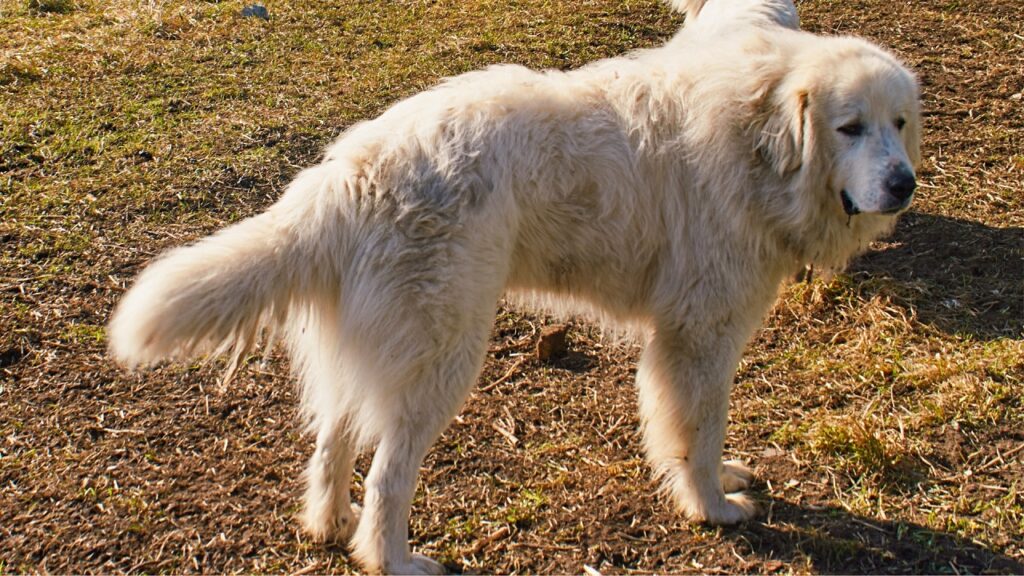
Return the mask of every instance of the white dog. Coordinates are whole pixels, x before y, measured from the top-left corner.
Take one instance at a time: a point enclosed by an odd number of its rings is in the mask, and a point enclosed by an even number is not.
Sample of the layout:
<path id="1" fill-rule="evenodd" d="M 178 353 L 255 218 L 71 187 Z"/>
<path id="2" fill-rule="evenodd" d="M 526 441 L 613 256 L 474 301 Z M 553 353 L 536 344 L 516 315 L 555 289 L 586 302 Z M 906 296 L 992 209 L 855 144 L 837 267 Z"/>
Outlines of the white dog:
<path id="1" fill-rule="evenodd" d="M 503 65 L 460 76 L 393 106 L 377 119 L 352 127 L 330 147 L 322 163 L 300 173 L 280 200 L 266 211 L 187 247 L 170 251 L 147 268 L 120 304 L 110 324 L 111 353 L 128 366 L 233 350 L 232 370 L 266 328 L 281 329 L 301 385 L 316 448 L 309 464 L 303 524 L 317 539 L 349 539 L 356 559 L 368 570 L 401 573 L 442 572 L 443 566 L 409 550 L 407 527 L 419 466 L 434 441 L 459 410 L 478 377 L 498 299 L 507 291 L 555 300 L 639 331 L 648 338 L 637 376 L 647 458 L 681 512 L 694 520 L 726 525 L 751 518 L 758 510 L 744 490 L 753 476 L 743 464 L 722 461 L 730 385 L 742 351 L 775 299 L 780 283 L 805 264 L 836 268 L 889 228 L 911 199 L 919 153 L 919 103 L 915 78 L 895 57 L 862 40 L 818 37 L 798 31 L 795 7 L 786 0 L 674 0 L 675 7 L 688 11 L 690 23 L 668 45 L 563 73 Z M 350 500 L 349 485 L 356 453 L 375 447 L 360 515 Z"/>

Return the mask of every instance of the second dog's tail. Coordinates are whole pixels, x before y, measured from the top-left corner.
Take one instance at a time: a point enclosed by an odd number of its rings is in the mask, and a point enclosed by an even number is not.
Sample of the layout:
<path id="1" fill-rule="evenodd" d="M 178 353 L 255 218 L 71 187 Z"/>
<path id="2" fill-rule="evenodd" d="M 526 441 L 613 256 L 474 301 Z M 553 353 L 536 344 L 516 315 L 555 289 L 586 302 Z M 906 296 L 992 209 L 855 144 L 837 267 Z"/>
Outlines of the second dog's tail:
<path id="1" fill-rule="evenodd" d="M 707 1 L 708 0 L 665 0 L 671 7 L 677 11 L 686 14 L 688 22 L 693 20 L 698 14 Z"/>
<path id="2" fill-rule="evenodd" d="M 724 25 L 728 30 L 743 22 L 759 25 L 778 25 L 795 30 L 799 30 L 799 17 L 793 0 L 714 0 L 666 0 L 670 7 L 686 15 L 686 27 L 689 28 L 694 25 L 698 15 L 702 15 L 698 27 L 713 32 L 721 31 Z"/>

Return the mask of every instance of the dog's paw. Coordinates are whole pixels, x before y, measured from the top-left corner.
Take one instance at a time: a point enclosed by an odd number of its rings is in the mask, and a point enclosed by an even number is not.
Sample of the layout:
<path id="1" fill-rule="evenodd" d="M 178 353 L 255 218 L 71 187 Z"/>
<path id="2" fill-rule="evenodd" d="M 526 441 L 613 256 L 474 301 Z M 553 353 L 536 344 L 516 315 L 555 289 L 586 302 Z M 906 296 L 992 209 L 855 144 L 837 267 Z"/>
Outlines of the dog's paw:
<path id="1" fill-rule="evenodd" d="M 731 525 L 743 522 L 751 519 L 758 515 L 760 510 L 756 502 L 750 497 L 743 493 L 726 494 L 724 500 L 720 501 L 717 505 L 706 508 L 700 520 L 713 525 Z"/>
<path id="2" fill-rule="evenodd" d="M 306 508 L 300 517 L 300 521 L 305 531 L 315 542 L 326 543 L 334 542 L 347 543 L 354 533 L 360 516 L 361 508 L 357 505 L 353 505 L 348 511 L 333 511 L 327 508 L 316 510 Z"/>
<path id="3" fill-rule="evenodd" d="M 347 514 L 343 515 L 339 518 L 336 537 L 339 541 L 348 542 L 354 534 L 361 517 L 362 507 L 357 504 L 351 504 Z"/>
<path id="4" fill-rule="evenodd" d="M 753 472 L 745 464 L 738 460 L 723 461 L 720 476 L 723 489 L 725 493 L 733 493 L 742 491 L 748 488 L 753 480 L 754 476 Z"/>
<path id="5" fill-rule="evenodd" d="M 384 571 L 386 574 L 433 575 L 443 575 L 447 572 L 444 566 L 424 555 L 413 553 L 408 563 L 396 565 L 392 564 L 385 567 Z"/>

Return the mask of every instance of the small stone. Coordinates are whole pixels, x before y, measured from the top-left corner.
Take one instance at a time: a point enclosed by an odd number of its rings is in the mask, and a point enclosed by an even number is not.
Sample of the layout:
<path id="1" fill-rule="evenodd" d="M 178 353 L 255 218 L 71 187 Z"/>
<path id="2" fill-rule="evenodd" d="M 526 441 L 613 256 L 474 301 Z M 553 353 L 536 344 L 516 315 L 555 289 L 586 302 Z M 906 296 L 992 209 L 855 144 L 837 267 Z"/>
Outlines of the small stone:
<path id="1" fill-rule="evenodd" d="M 564 356 L 567 350 L 567 342 L 566 337 L 569 326 L 562 324 L 549 326 L 542 329 L 535 353 L 538 360 L 543 361 Z"/>
<path id="2" fill-rule="evenodd" d="M 1022 100 L 1023 97 L 1024 99 L 1024 93 L 1019 93 L 1014 94 L 1010 96 L 1011 100 Z"/>
<path id="3" fill-rule="evenodd" d="M 266 8 L 259 4 L 255 4 L 244 7 L 241 12 L 242 17 L 257 17 L 265 20 L 269 20 L 269 14 Z"/>

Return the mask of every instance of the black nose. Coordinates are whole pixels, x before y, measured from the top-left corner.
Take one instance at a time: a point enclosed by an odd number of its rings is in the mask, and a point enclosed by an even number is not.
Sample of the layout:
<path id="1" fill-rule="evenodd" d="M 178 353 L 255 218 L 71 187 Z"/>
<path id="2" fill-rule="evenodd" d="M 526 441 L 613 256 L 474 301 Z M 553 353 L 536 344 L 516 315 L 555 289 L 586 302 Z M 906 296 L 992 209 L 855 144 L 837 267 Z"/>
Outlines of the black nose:
<path id="1" fill-rule="evenodd" d="M 905 164 L 900 164 L 892 170 L 886 179 L 885 184 L 887 192 L 901 202 L 904 202 L 911 197 L 916 188 L 916 181 L 913 173 Z"/>

